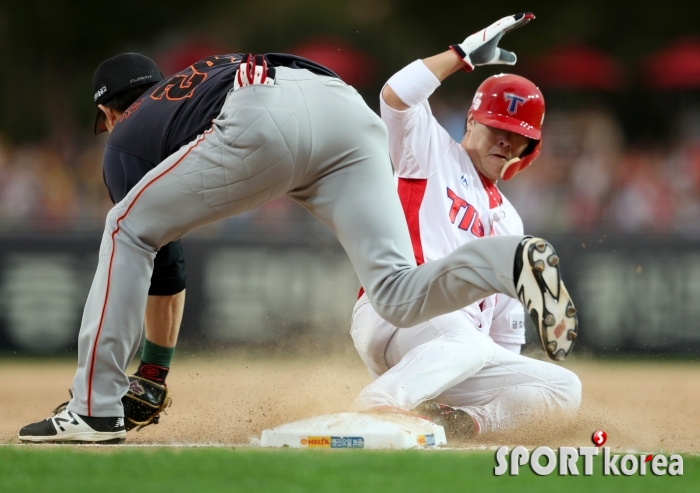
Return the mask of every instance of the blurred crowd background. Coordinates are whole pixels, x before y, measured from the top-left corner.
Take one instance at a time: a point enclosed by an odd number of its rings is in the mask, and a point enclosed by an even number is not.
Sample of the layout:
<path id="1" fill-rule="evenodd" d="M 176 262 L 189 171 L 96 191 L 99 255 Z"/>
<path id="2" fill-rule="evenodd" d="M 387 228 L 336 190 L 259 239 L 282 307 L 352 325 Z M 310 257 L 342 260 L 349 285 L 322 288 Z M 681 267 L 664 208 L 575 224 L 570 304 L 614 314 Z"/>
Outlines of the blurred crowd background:
<path id="1" fill-rule="evenodd" d="M 106 137 L 91 134 L 95 109 L 91 97 L 91 74 L 101 60 L 124 51 L 138 51 L 154 58 L 167 76 L 210 54 L 240 52 L 288 52 L 311 58 L 330 67 L 361 92 L 370 106 L 377 110 L 379 89 L 392 73 L 415 59 L 432 55 L 503 16 L 528 8 L 538 18 L 525 28 L 507 35 L 500 44 L 520 56 L 517 66 L 454 74 L 430 101 L 437 118 L 456 140 L 461 139 L 473 91 L 484 78 L 501 71 L 523 74 L 540 86 L 547 102 L 542 154 L 531 169 L 501 187 L 522 214 L 528 232 L 540 234 L 593 233 L 700 236 L 700 33 L 694 20 L 700 12 L 699 4 L 677 1 L 659 3 L 530 1 L 526 3 L 506 1 L 493 5 L 443 1 L 353 0 L 199 0 L 195 9 L 188 1 L 172 0 L 166 5 L 124 0 L 116 3 L 69 0 L 21 2 L 9 0 L 0 4 L 0 157 L 0 234 L 100 232 L 110 203 L 102 180 L 101 157 Z M 316 230 L 315 220 L 285 198 L 251 213 L 197 233 L 206 236 L 250 235 L 287 236 Z"/>
<path id="2" fill-rule="evenodd" d="M 154 58 L 166 77 L 211 54 L 284 52 L 297 54 L 327 65 L 361 93 L 375 111 L 384 81 L 414 59 L 431 56 L 506 15 L 531 10 L 537 17 L 534 23 L 506 35 L 500 44 L 520 57 L 516 67 L 479 68 L 473 73 L 459 72 L 447 79 L 430 100 L 436 118 L 459 141 L 474 91 L 485 78 L 503 71 L 530 77 L 543 91 L 547 103 L 542 153 L 534 165 L 501 188 L 519 210 L 528 233 L 544 235 L 554 241 L 566 271 L 567 286 L 577 302 L 582 329 L 577 351 L 591 350 L 596 354 L 636 351 L 700 355 L 700 249 L 700 30 L 697 26 L 700 3 L 684 1 L 541 0 L 486 2 L 403 0 L 198 0 L 96 2 L 85 0 L 1 0 L 0 13 L 0 353 L 74 351 L 83 304 L 89 290 L 105 216 L 111 205 L 102 178 L 102 154 L 107 135 L 93 136 L 92 73 L 103 59 L 132 50 Z M 282 348 L 298 340 L 318 349 L 349 343 L 346 329 L 359 284 L 349 261 L 326 228 L 290 199 L 282 198 L 254 211 L 193 232 L 183 240 L 188 266 L 188 295 L 180 341 L 200 348 L 243 344 Z"/>

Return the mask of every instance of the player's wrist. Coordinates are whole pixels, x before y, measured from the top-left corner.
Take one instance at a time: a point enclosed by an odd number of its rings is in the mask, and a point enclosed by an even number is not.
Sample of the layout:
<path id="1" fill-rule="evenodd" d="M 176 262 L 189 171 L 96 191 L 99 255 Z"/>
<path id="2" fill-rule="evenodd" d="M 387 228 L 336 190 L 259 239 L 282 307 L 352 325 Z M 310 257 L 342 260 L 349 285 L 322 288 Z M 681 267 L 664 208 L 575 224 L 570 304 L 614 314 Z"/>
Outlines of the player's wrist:
<path id="1" fill-rule="evenodd" d="M 454 44 L 449 46 L 450 51 L 461 61 L 462 65 L 461 70 L 466 72 L 470 72 L 474 70 L 474 65 L 470 62 L 467 54 L 461 44 Z"/>

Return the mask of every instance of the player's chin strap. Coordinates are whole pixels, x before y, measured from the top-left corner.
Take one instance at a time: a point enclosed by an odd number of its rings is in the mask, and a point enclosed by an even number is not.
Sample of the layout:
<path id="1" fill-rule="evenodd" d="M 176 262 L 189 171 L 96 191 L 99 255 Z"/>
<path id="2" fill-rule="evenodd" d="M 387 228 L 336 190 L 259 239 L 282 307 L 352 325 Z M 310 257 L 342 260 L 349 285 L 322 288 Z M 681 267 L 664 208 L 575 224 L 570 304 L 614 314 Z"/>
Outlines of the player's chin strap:
<path id="1" fill-rule="evenodd" d="M 253 85 L 275 85 L 275 67 L 269 67 L 267 61 L 263 55 L 246 54 L 241 60 L 238 71 L 236 73 L 234 81 L 234 90 Z"/>
<path id="2" fill-rule="evenodd" d="M 515 175 L 529 166 L 537 158 L 540 153 L 541 143 L 543 141 L 539 140 L 534 146 L 530 152 L 521 157 L 513 158 L 506 162 L 506 163 L 501 170 L 500 174 L 501 178 L 505 181 L 512 179 Z"/>

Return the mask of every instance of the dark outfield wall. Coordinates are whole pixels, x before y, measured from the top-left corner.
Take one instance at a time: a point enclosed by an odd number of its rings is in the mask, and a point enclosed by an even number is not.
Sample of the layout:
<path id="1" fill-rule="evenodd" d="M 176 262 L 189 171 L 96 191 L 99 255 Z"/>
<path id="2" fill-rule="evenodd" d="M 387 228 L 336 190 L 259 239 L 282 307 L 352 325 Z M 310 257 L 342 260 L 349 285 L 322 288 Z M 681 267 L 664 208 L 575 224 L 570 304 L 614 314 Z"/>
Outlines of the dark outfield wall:
<path id="1" fill-rule="evenodd" d="M 337 245 L 317 247 L 300 243 L 291 245 L 245 243 L 220 240 L 184 239 L 189 274 L 186 309 L 181 336 L 182 343 L 205 348 L 238 344 L 261 345 L 271 344 L 300 335 L 318 341 L 320 347 L 329 342 L 348 340 L 350 314 L 356 298 L 358 283 L 347 257 Z M 597 353 L 623 351 L 652 351 L 697 352 L 700 343 L 700 243 L 677 239 L 626 238 L 560 238 L 553 241 L 562 259 L 564 277 L 579 309 L 581 326 L 578 350 L 593 350 Z M 0 350 L 50 352 L 75 350 L 81 314 L 96 264 L 99 238 L 59 238 L 39 237 L 0 238 Z"/>

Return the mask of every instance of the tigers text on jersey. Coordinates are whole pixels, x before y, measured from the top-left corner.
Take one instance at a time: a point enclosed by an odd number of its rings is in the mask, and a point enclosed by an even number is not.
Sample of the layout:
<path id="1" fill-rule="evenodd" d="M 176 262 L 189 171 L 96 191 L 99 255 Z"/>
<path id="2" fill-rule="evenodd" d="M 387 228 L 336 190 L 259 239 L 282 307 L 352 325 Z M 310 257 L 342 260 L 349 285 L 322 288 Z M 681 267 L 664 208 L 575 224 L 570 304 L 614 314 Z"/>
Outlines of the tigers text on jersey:
<path id="1" fill-rule="evenodd" d="M 407 221 L 417 263 L 419 264 L 444 257 L 460 246 L 479 237 L 491 235 L 523 235 L 523 223 L 516 210 L 494 185 L 482 179 L 462 145 L 454 141 L 433 116 L 427 100 L 404 111 L 392 110 L 380 96 L 382 118 L 388 128 L 390 153 L 395 170 L 398 191 Z M 491 324 L 496 294 L 481 302 L 473 304 L 463 309 L 475 325 L 488 334 Z"/>

